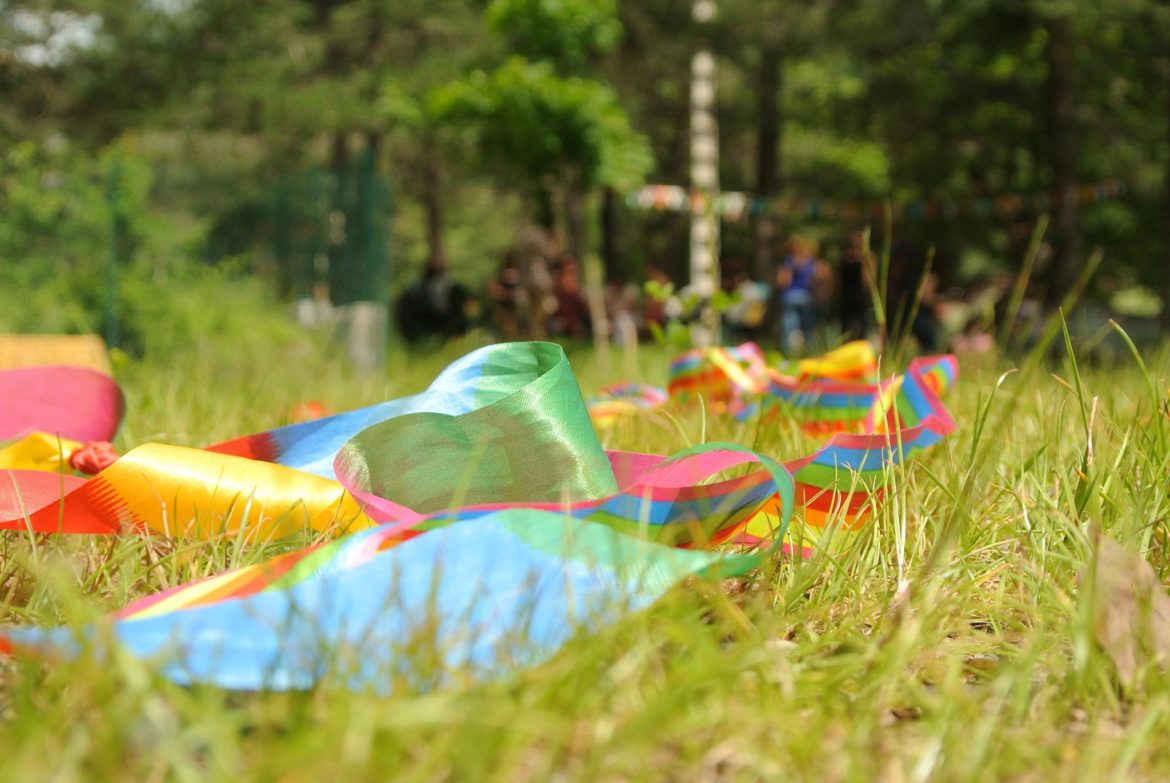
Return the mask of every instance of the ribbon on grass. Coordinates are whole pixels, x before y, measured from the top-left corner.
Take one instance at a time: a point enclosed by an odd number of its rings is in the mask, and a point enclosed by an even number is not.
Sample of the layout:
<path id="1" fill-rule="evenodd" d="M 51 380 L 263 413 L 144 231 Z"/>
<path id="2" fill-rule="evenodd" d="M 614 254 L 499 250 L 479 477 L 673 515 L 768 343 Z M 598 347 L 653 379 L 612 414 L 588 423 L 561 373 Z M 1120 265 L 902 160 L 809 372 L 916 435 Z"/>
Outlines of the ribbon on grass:
<path id="1" fill-rule="evenodd" d="M 124 406 L 122 394 L 115 381 L 107 375 L 88 368 L 68 366 L 39 366 L 0 371 L 0 442 L 18 440 L 36 431 L 73 441 L 107 441 L 113 438 L 122 417 Z"/>
<path id="2" fill-rule="evenodd" d="M 127 529 L 183 537 L 239 536 L 264 540 L 310 529 L 337 535 L 388 522 L 413 523 L 444 509 L 467 507 L 474 513 L 520 503 L 545 510 L 563 509 L 631 531 L 647 523 L 646 531 L 662 541 L 711 543 L 728 539 L 744 525 L 749 510 L 776 492 L 742 480 L 705 486 L 661 486 L 638 478 L 601 448 L 563 349 L 548 343 L 517 343 L 483 348 L 452 364 L 423 394 L 238 439 L 201 450 L 158 444 L 139 445 L 91 479 L 58 498 L 37 495 L 39 504 L 17 505 L 12 488 L 20 484 L 21 471 L 9 471 L 9 487 L 0 481 L 0 497 L 9 496 L 0 528 L 46 533 L 111 534 Z M 696 483 L 711 476 L 710 462 L 692 456 L 682 460 Z M 619 488 L 615 462 L 625 480 Z"/>
<path id="3" fill-rule="evenodd" d="M 504 346 L 506 363 L 523 381 L 511 394 L 497 371 L 485 373 L 496 392 L 464 415 L 413 411 L 364 428 L 344 442 L 334 458 L 336 473 L 380 526 L 145 599 L 108 620 L 80 629 L 4 628 L 1 645 L 12 652 L 69 657 L 107 641 L 140 658 L 155 661 L 164 675 L 180 683 L 207 683 L 234 689 L 304 688 L 326 681 L 382 691 L 443 681 L 449 676 L 483 676 L 546 657 L 577 630 L 592 630 L 655 600 L 683 576 L 716 569 L 722 575 L 738 574 L 759 563 L 763 553 L 741 556 L 661 544 L 712 544 L 732 536 L 760 509 L 771 507 L 786 525 L 794 510 L 791 478 L 783 466 L 735 445 L 708 445 L 668 458 L 602 452 L 563 352 L 551 345 Z M 356 412 L 289 434 L 290 428 L 237 441 L 217 451 L 198 452 L 209 463 L 243 470 L 249 463 L 326 482 L 321 476 L 240 456 L 244 448 L 268 447 L 270 457 L 306 466 L 339 439 L 338 432 L 368 421 L 369 412 Z M 62 519 L 83 508 L 69 501 L 99 480 L 114 487 L 169 462 L 201 480 L 209 470 L 190 471 L 193 449 L 166 454 L 158 444 L 133 450 L 102 474 L 43 510 Z M 458 409 L 485 399 L 472 384 L 454 395 L 448 385 L 435 405 Z M 761 467 L 745 476 L 704 484 L 722 472 L 753 463 Z M 434 469 L 453 466 L 444 489 Z M 473 503 L 443 510 L 453 495 Z"/>
<path id="4" fill-rule="evenodd" d="M 652 410 L 673 399 L 683 403 L 702 395 L 715 409 L 730 412 L 742 419 L 755 415 L 767 422 L 770 415 L 791 414 L 809 434 L 828 436 L 821 448 L 811 456 L 785 463 L 796 479 L 796 505 L 803 510 L 802 525 L 793 528 L 784 548 L 808 556 L 831 535 L 860 531 L 880 500 L 892 466 L 933 445 L 954 430 L 955 422 L 940 397 L 957 380 L 958 366 L 954 355 L 914 358 L 904 374 L 878 380 L 876 355 L 869 343 L 857 340 L 822 356 L 770 367 L 758 345 L 697 349 L 681 355 L 672 361 L 668 390 L 626 383 L 608 388 L 590 401 L 590 412 L 599 427 L 611 426 L 622 416 L 638 410 Z M 762 513 L 751 521 L 738 540 L 744 543 L 757 543 L 774 535 L 773 519 Z"/>
<path id="5" fill-rule="evenodd" d="M 462 469 L 475 466 L 477 454 L 492 462 L 497 448 L 507 445 L 514 459 L 507 465 L 514 475 L 508 482 L 480 488 L 498 502 L 543 501 L 604 497 L 617 492 L 616 482 L 581 400 L 580 392 L 562 348 L 547 343 L 515 343 L 482 348 L 452 364 L 421 394 L 197 449 L 150 443 L 137 447 L 58 502 L 41 508 L 27 507 L 17 516 L 0 519 L 0 528 L 50 533 L 115 533 L 128 528 L 176 536 L 205 537 L 243 532 L 254 537 L 276 537 L 308 529 L 333 533 L 356 530 L 373 524 L 333 474 L 333 459 L 348 441 L 372 426 L 394 421 L 405 438 L 391 445 L 386 458 L 408 458 L 412 472 L 400 477 L 403 490 L 416 500 L 425 485 L 430 493 L 429 503 L 457 505 Z M 457 444 L 442 440 L 454 427 L 479 440 Z M 436 511 L 435 505 L 424 505 L 415 511 Z"/>
<path id="6" fill-rule="evenodd" d="M 939 442 L 955 429 L 955 421 L 941 399 L 941 394 L 956 381 L 958 370 L 957 360 L 952 356 L 918 358 L 911 361 L 905 373 L 878 384 L 860 433 L 838 432 L 832 435 L 821 449 L 809 457 L 785 464 L 796 481 L 796 504 L 803 509 L 802 524 L 796 532 L 804 541 L 789 536 L 788 548 L 799 547 L 807 557 L 816 546 L 826 543 L 826 536 L 859 531 L 880 502 L 891 474 L 891 468 Z M 761 516 L 748 524 L 740 540 L 751 543 L 774 536 L 767 517 Z"/>
<path id="7" fill-rule="evenodd" d="M 86 444 L 40 431 L 34 431 L 4 446 L 0 446 L 0 469 L 7 470 L 58 472 L 71 470 L 71 456 L 83 449 Z"/>
<path id="8" fill-rule="evenodd" d="M 855 429 L 863 422 L 873 404 L 878 390 L 876 353 L 867 341 L 853 341 L 821 356 L 769 366 L 759 345 L 750 342 L 736 347 L 700 348 L 681 354 L 671 362 L 667 389 L 626 384 L 608 387 L 590 401 L 590 411 L 599 427 L 611 426 L 621 413 L 656 407 L 671 399 L 686 402 L 701 396 L 717 411 L 727 411 L 744 420 L 761 410 L 773 412 L 782 409 L 801 421 L 806 430 L 816 434 Z"/>
<path id="9" fill-rule="evenodd" d="M 384 693 L 402 689 L 419 690 L 470 679 L 483 679 L 542 661 L 577 632 L 592 632 L 656 601 L 683 577 L 710 571 L 726 577 L 756 566 L 757 559 L 729 557 L 710 551 L 677 549 L 623 534 L 601 524 L 573 520 L 552 512 L 514 508 L 436 530 L 366 558 L 362 551 L 377 531 L 355 534 L 336 543 L 320 570 L 294 584 L 185 610 L 116 620 L 79 629 L 5 628 L 0 645 L 12 651 L 70 657 L 110 642 L 140 659 L 152 661 L 166 678 L 184 684 L 209 684 L 236 690 L 304 689 L 329 684 Z"/>
<path id="10" fill-rule="evenodd" d="M 156 662 L 165 676 L 183 684 L 206 683 L 233 689 L 292 689 L 333 681 L 354 688 L 382 691 L 438 685 L 452 678 L 489 676 L 543 660 L 574 633 L 593 631 L 655 601 L 687 575 L 735 576 L 757 566 L 772 553 L 766 549 L 738 555 L 703 549 L 671 547 L 597 521 L 594 515 L 515 506 L 440 512 L 423 520 L 423 525 L 388 524 L 143 599 L 102 622 L 80 629 L 9 628 L 0 633 L 0 648 L 19 653 L 70 656 L 109 640 L 138 657 Z M 794 509 L 791 478 L 781 465 L 740 446 L 713 443 L 652 464 L 633 455 L 615 455 L 614 461 L 641 485 L 686 496 L 702 470 L 708 475 L 743 465 L 757 465 L 751 482 L 762 484 L 754 508 L 778 494 L 780 525 L 787 525 Z M 650 499 L 661 512 L 671 505 L 661 497 Z"/>
<path id="11" fill-rule="evenodd" d="M 729 444 L 709 444 L 688 449 L 670 458 L 638 453 L 610 452 L 610 459 L 625 489 L 613 497 L 562 506 L 550 504 L 468 506 L 422 516 L 392 508 L 382 517 L 386 524 L 331 542 L 282 555 L 264 563 L 239 569 L 143 598 L 117 613 L 120 618 L 139 618 L 241 598 L 272 588 L 286 588 L 323 573 L 360 564 L 384 550 L 432 531 L 458 523 L 473 523 L 517 508 L 595 525 L 602 524 L 618 532 L 662 544 L 685 542 L 714 545 L 733 537 L 748 521 L 763 512 L 774 516 L 779 530 L 786 530 L 795 508 L 794 484 L 786 467 L 740 446 Z M 753 463 L 760 468 L 742 477 L 711 484 L 701 483 L 725 471 Z"/>
<path id="12" fill-rule="evenodd" d="M 606 388 L 602 394 L 590 400 L 588 406 L 589 414 L 595 425 L 600 429 L 607 429 L 622 418 L 646 410 L 652 410 L 665 404 L 669 399 L 666 391 L 652 385 L 635 383 L 620 383 Z"/>
<path id="13" fill-rule="evenodd" d="M 520 343 L 483 348 L 450 365 L 423 394 L 233 440 L 202 450 L 145 443 L 63 497 L 20 495 L 17 472 L 0 482 L 0 528 L 47 533 L 111 533 L 130 528 L 170 535 L 204 537 L 226 534 L 268 538 L 309 529 L 334 534 L 388 522 L 415 521 L 444 508 L 524 503 L 547 509 L 578 503 L 619 526 L 635 526 L 644 491 L 628 476 L 619 483 L 609 456 L 602 451 L 582 405 L 576 381 L 561 348 L 550 344 Z M 860 435 L 834 434 L 816 454 L 787 464 L 795 474 L 806 528 L 859 527 L 867 517 L 890 465 L 940 439 L 955 426 L 938 397 L 953 381 L 958 368 L 952 356 L 913 361 L 907 375 L 855 390 L 869 405 Z M 751 345 L 715 353 L 725 361 L 723 379 L 763 388 L 773 381 L 757 348 Z M 695 532 L 703 542 L 723 541 L 741 520 L 688 510 L 684 516 L 706 520 L 698 529 L 688 522 L 687 533 L 669 519 L 655 531 L 665 540 L 685 542 Z M 871 360 L 853 344 L 837 354 L 797 365 L 798 371 L 856 375 Z M 767 539 L 772 517 L 760 512 L 740 540 Z M 827 402 L 821 391 L 807 398 Z"/>
<path id="14" fill-rule="evenodd" d="M 522 342 L 478 350 L 451 365 L 421 394 L 233 440 L 202 450 L 155 444 L 142 445 L 62 498 L 41 493 L 24 497 L 16 490 L 25 481 L 12 471 L 0 485 L 0 528 L 47 533 L 114 533 L 128 528 L 170 535 L 205 537 L 226 534 L 265 538 L 306 530 L 339 533 L 390 521 L 418 520 L 442 508 L 524 503 L 551 509 L 579 500 L 615 525 L 631 526 L 645 490 L 628 477 L 620 484 L 583 410 L 579 389 L 560 347 Z M 787 464 L 797 477 L 797 501 L 804 509 L 805 532 L 844 527 L 855 530 L 866 520 L 886 475 L 885 467 L 939 440 L 955 426 L 938 397 L 954 380 L 958 368 L 952 356 L 913 361 L 907 374 L 879 384 L 854 384 L 848 393 L 866 402 L 861 434 L 832 436 L 816 454 Z M 750 345 L 712 352 L 722 387 L 766 389 L 776 382 L 757 347 Z M 872 363 L 872 351 L 862 343 L 795 366 L 798 373 L 864 374 Z M 690 511 L 688 516 L 707 520 L 697 531 L 704 542 L 725 540 L 741 519 Z M 825 390 L 830 382 L 818 376 L 793 399 L 809 408 L 841 402 Z M 739 540 L 756 541 L 769 537 L 775 515 L 759 512 Z M 655 529 L 667 541 L 688 540 L 674 521 Z M 675 367 L 697 367 L 693 353 L 676 360 Z M 645 396 L 645 387 L 627 387 Z"/>
<path id="15" fill-rule="evenodd" d="M 483 676 L 542 659 L 578 630 L 594 630 L 628 611 L 652 603 L 687 573 L 740 574 L 783 545 L 795 507 L 829 497 L 848 506 L 856 494 L 856 476 L 885 466 L 946 433 L 949 419 L 935 396 L 947 374 L 921 367 L 881 389 L 888 404 L 867 436 L 838 435 L 812 456 L 783 465 L 734 444 L 710 444 L 671 457 L 602 451 L 564 353 L 551 344 L 511 344 L 484 348 L 454 363 L 423 394 L 239 439 L 200 451 L 147 443 L 86 482 L 60 480 L 58 498 L 19 472 L 8 473 L 13 487 L 38 488 L 43 507 L 8 518 L 4 526 L 38 532 L 114 532 L 128 528 L 189 536 L 240 530 L 267 536 L 303 526 L 356 533 L 137 601 L 114 616 L 80 629 L 5 628 L 0 634 L 0 647 L 11 651 L 70 656 L 107 641 L 161 666 L 162 674 L 176 681 L 245 689 L 308 687 L 324 681 L 382 691 L 439 683 L 466 673 Z M 758 544 L 750 555 L 726 555 L 706 548 L 731 539 Z M 711 483 L 720 474 L 754 464 L 757 470 Z M 0 512 L 13 506 L 0 483 Z"/>

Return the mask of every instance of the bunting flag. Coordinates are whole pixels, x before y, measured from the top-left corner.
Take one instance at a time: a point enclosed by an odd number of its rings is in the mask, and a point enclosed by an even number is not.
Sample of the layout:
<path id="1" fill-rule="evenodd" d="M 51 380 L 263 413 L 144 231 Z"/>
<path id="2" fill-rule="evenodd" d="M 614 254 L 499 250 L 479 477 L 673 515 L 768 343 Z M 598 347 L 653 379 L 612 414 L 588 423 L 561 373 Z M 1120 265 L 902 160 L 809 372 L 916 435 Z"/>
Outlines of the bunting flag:
<path id="1" fill-rule="evenodd" d="M 633 208 L 661 211 L 688 211 L 701 215 L 713 209 L 722 217 L 733 222 L 765 213 L 788 215 L 802 214 L 812 219 L 840 219 L 847 222 L 881 218 L 888 206 L 894 219 L 953 219 L 966 216 L 1011 218 L 1025 211 L 1046 212 L 1063 201 L 1090 204 L 1122 197 L 1129 191 L 1126 182 L 1113 178 L 1058 190 L 953 198 L 914 199 L 907 201 L 876 202 L 805 197 L 760 197 L 740 192 L 724 191 L 713 196 L 674 185 L 649 185 L 627 195 L 626 204 Z"/>
<path id="2" fill-rule="evenodd" d="M 905 377 L 878 384 L 865 435 L 836 434 L 814 455 L 782 464 L 733 444 L 709 444 L 668 457 L 602 450 L 566 356 L 556 344 L 518 343 L 486 347 L 452 364 L 420 395 L 237 439 L 201 450 L 154 444 L 138 446 L 90 480 L 41 471 L 7 471 L 0 482 L 0 527 L 44 533 L 114 533 L 127 530 L 182 536 L 277 536 L 306 529 L 348 535 L 253 566 L 202 580 L 136 602 L 114 616 L 81 629 L 0 629 L 0 650 L 68 656 L 110 643 L 155 663 L 173 681 L 244 689 L 309 687 L 325 682 L 381 691 L 426 687 L 466 675 L 485 676 L 540 660 L 576 632 L 595 630 L 629 610 L 649 605 L 686 574 L 740 574 L 783 545 L 804 552 L 815 535 L 788 531 L 794 511 L 803 504 L 805 525 L 827 530 L 860 524 L 888 467 L 942 437 L 953 425 L 936 395 L 954 379 L 954 359 L 913 364 Z M 754 545 L 745 556 L 712 552 L 711 546 L 730 541 Z M 749 348 L 727 354 L 736 367 L 759 364 Z"/>

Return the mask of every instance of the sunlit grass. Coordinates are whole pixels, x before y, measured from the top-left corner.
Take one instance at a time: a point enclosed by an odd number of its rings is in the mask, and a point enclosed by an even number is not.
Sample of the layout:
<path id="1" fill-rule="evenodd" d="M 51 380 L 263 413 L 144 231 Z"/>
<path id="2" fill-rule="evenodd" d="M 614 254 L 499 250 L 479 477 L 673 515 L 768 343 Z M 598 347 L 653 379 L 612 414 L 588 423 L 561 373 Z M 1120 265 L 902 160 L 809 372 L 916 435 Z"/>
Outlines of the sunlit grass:
<path id="1" fill-rule="evenodd" d="M 1084 360 L 961 361 L 961 378 L 946 400 L 960 426 L 948 439 L 892 475 L 885 501 L 866 530 L 825 557 L 782 562 L 726 584 L 689 580 L 655 606 L 595 635 L 579 635 L 549 661 L 495 681 L 380 697 L 324 687 L 310 693 L 241 695 L 172 685 L 129 658 L 10 664 L 0 690 L 0 780 L 689 779 L 1165 779 L 1170 761 L 1159 739 L 1170 732 L 1170 680 L 1155 669 L 1136 692 L 1122 693 L 1094 640 L 1077 578 L 1088 557 L 1091 525 L 1146 554 L 1164 576 L 1170 503 L 1170 420 L 1165 409 L 1170 354 L 1160 351 L 1108 367 Z M 385 376 L 357 375 L 309 344 L 300 353 L 275 355 L 266 346 L 212 342 L 159 362 L 130 363 L 118 371 L 129 400 L 120 448 L 153 439 L 198 446 L 283 423 L 292 404 L 316 398 L 339 410 L 421 390 L 466 344 L 424 356 L 395 355 Z M 0 541 L 0 619 L 21 624 L 81 623 L 153 592 L 306 544 L 309 538 L 259 543 L 27 537 L 13 534 Z M 691 408 L 623 424 L 603 436 L 610 448 L 669 453 L 704 440 L 734 440 L 781 459 L 804 455 L 815 443 L 793 426 L 736 421 Z M 644 347 L 635 362 L 613 352 L 605 362 L 585 350 L 570 354 L 585 394 L 621 378 L 663 383 L 668 355 Z"/>

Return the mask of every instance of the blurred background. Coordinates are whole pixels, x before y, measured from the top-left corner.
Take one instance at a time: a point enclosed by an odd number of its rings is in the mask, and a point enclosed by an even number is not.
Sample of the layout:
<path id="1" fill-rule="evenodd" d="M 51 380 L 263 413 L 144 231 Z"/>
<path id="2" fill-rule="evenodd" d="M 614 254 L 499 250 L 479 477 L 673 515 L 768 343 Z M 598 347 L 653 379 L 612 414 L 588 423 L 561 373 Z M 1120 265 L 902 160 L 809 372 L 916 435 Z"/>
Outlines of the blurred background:
<path id="1" fill-rule="evenodd" d="M 305 327 L 335 323 L 412 340 L 482 329 L 497 337 L 646 338 L 693 306 L 678 290 L 709 300 L 722 282 L 724 312 L 741 335 L 785 344 L 775 302 L 794 281 L 785 264 L 806 254 L 823 269 L 823 291 L 810 282 L 828 342 L 875 326 L 870 298 L 849 290 L 877 282 L 873 257 L 888 255 L 887 296 L 921 288 L 939 331 L 919 336 L 925 348 L 993 329 L 1008 291 L 1018 284 L 1025 309 L 1049 310 L 1073 289 L 1100 248 L 1085 300 L 1102 315 L 1124 318 L 1147 340 L 1160 336 L 1170 300 L 1170 4 L 1164 0 L 622 0 L 104 0 L 0 2 L 0 331 L 98 332 L 129 354 L 158 350 L 211 329 L 262 337 L 292 316 Z M 866 311 L 851 331 L 849 307 Z"/>

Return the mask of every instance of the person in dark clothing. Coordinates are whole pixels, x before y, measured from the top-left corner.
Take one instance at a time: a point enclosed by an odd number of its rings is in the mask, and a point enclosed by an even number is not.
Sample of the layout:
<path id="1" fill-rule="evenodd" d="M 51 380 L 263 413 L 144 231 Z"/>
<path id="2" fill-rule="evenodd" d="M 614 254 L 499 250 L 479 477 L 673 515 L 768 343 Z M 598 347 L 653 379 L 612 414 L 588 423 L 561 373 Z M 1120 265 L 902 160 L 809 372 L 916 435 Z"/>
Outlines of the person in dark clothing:
<path id="1" fill-rule="evenodd" d="M 489 285 L 489 294 L 493 307 L 493 319 L 502 341 L 513 341 L 520 338 L 521 277 L 513 252 L 508 252 L 505 256 L 497 276 Z"/>
<path id="2" fill-rule="evenodd" d="M 893 328 L 892 335 L 905 334 L 907 330 L 917 341 L 921 350 L 928 352 L 937 350 L 941 337 L 941 323 L 938 313 L 938 276 L 925 267 L 926 254 L 912 251 L 905 245 L 895 244 L 891 253 L 889 288 L 890 307 L 888 311 Z"/>
<path id="3" fill-rule="evenodd" d="M 838 314 L 842 333 L 847 340 L 855 340 L 864 339 L 866 332 L 866 313 L 868 305 L 867 277 L 865 267 L 865 255 L 864 238 L 862 232 L 852 232 L 843 248 L 838 273 Z"/>
<path id="4" fill-rule="evenodd" d="M 553 273 L 553 293 L 556 303 L 556 309 L 551 318 L 551 332 L 555 335 L 579 339 L 585 338 L 589 333 L 591 326 L 590 310 L 582 292 L 579 263 L 571 255 L 554 265 Z"/>
<path id="5" fill-rule="evenodd" d="M 451 337 L 465 334 L 470 326 L 467 311 L 471 298 L 466 288 L 451 279 L 444 264 L 437 262 L 428 262 L 421 279 L 408 287 L 399 299 L 396 308 L 396 321 L 400 332 L 406 340 L 413 342 L 434 336 Z"/>

